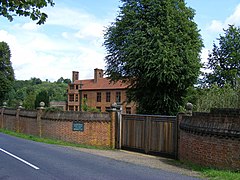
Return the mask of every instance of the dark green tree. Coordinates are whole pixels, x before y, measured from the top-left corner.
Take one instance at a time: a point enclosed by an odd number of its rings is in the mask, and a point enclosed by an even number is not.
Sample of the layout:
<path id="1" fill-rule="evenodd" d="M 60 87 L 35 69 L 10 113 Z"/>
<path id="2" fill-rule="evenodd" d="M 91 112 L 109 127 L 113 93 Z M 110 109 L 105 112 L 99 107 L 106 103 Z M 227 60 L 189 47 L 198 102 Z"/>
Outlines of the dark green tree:
<path id="1" fill-rule="evenodd" d="M 216 39 L 219 41 L 219 45 L 213 44 L 213 49 L 211 53 L 209 54 L 207 68 L 211 70 L 211 72 L 206 74 L 205 84 L 211 85 L 216 83 L 219 87 L 223 86 L 227 83 L 231 85 L 233 87 L 235 87 L 240 76 L 240 28 L 230 24 L 228 29 L 224 30 L 225 34 L 220 36 L 220 38 Z"/>
<path id="2" fill-rule="evenodd" d="M 6 17 L 9 21 L 13 21 L 13 17 L 17 15 L 22 16 L 26 16 L 30 17 L 31 20 L 36 20 L 38 21 L 37 24 L 43 24 L 46 20 L 48 16 L 44 13 L 40 11 L 43 8 L 49 6 L 47 5 L 54 6 L 54 4 L 53 0 L 9 0 L 0 0 L 0 16 L 2 16 Z"/>
<path id="3" fill-rule="evenodd" d="M 35 104 L 35 108 L 39 107 L 40 102 L 44 102 L 46 107 L 49 107 L 49 96 L 47 91 L 45 90 L 44 90 L 40 92 L 36 95 Z"/>
<path id="4" fill-rule="evenodd" d="M 186 7 L 184 0 L 121 0 L 123 4 L 120 8 L 120 12 L 116 19 L 116 22 L 112 23 L 106 30 L 104 38 L 105 38 L 104 44 L 107 51 L 107 55 L 105 59 L 106 63 L 106 74 L 114 81 L 121 80 L 129 82 L 129 89 L 127 93 L 129 99 L 138 103 L 138 110 L 140 113 L 167 114 L 175 114 L 178 110 L 179 106 L 183 104 L 183 98 L 187 92 L 187 88 L 193 86 L 199 76 L 201 64 L 199 54 L 203 45 L 199 31 L 196 24 L 193 20 L 195 14 L 193 9 Z"/>
<path id="5" fill-rule="evenodd" d="M 2 104 L 5 99 L 5 97 L 7 94 L 11 89 L 13 85 L 14 79 L 14 69 L 13 71 L 11 60 L 10 62 L 11 54 L 10 49 L 7 43 L 5 42 L 0 42 L 0 102 L 1 106 Z"/>

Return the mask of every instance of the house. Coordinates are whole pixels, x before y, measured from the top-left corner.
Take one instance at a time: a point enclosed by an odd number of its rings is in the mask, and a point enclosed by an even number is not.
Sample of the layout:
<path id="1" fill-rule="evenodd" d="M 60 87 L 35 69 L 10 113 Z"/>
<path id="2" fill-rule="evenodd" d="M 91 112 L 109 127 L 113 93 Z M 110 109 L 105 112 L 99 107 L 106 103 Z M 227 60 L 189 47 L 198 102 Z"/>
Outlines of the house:
<path id="1" fill-rule="evenodd" d="M 75 71 L 72 72 L 72 82 L 68 86 L 68 100 L 67 111 L 83 111 L 83 102 L 87 104 L 87 106 L 99 109 L 102 112 L 106 112 L 106 110 L 110 109 L 112 104 L 116 103 L 121 105 L 123 113 L 132 114 L 136 113 L 136 106 L 134 102 L 127 103 L 126 90 L 128 86 L 127 84 L 120 81 L 116 82 L 110 82 L 110 79 L 104 77 L 103 69 L 99 69 L 95 68 L 94 71 L 94 78 L 85 80 L 79 80 L 79 72 Z"/>
<path id="2" fill-rule="evenodd" d="M 66 111 L 66 102 L 64 101 L 51 101 L 50 103 L 50 107 L 54 107 L 60 109 L 64 111 Z"/>

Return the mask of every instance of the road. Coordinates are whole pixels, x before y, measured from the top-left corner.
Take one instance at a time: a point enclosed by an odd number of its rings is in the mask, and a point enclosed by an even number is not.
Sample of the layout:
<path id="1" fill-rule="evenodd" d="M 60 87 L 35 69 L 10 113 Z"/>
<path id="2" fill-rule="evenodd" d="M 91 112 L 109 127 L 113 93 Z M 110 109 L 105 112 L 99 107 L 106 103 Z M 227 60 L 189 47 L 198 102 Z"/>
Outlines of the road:
<path id="1" fill-rule="evenodd" d="M 120 180 L 134 179 L 141 180 L 149 179 L 178 180 L 192 180 L 197 178 L 185 176 L 180 174 L 167 172 L 157 169 L 149 168 L 115 160 L 75 150 L 71 148 L 35 142 L 14 137 L 0 133 L 0 180 L 43 180 L 54 179 L 58 180 L 79 179 L 89 180 L 87 179 Z"/>

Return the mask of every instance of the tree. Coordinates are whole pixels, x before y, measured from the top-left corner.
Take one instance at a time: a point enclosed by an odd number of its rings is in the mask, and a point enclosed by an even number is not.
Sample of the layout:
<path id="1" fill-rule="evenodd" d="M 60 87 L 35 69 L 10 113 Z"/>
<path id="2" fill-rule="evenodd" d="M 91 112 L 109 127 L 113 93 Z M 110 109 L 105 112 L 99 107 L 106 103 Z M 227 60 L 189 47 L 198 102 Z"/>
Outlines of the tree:
<path id="1" fill-rule="evenodd" d="M 49 107 L 49 96 L 47 91 L 43 90 L 44 91 L 39 92 L 36 97 L 35 102 L 35 108 L 39 107 L 40 102 L 44 102 L 46 107 Z"/>
<path id="2" fill-rule="evenodd" d="M 220 35 L 220 38 L 216 39 L 220 42 L 218 47 L 214 42 L 212 52 L 209 54 L 207 68 L 208 68 L 212 71 L 210 73 L 206 73 L 206 76 L 205 83 L 211 85 L 217 83 L 217 85 L 221 87 L 228 83 L 233 87 L 235 87 L 238 80 L 240 76 L 240 28 L 230 24 L 228 29 L 224 30 L 225 34 L 224 36 Z"/>
<path id="3" fill-rule="evenodd" d="M 193 22 L 194 14 L 194 10 L 186 6 L 185 2 L 181 0 L 121 0 L 123 4 L 120 8 L 120 12 L 116 19 L 116 22 L 112 23 L 106 30 L 104 37 L 105 39 L 104 44 L 108 53 L 105 58 L 106 64 L 106 73 L 112 81 L 122 80 L 129 82 L 129 88 L 127 92 L 128 98 L 138 103 L 138 110 L 140 113 L 169 114 L 175 114 L 178 110 L 179 105 L 183 104 L 183 97 L 186 93 L 188 87 L 193 86 L 200 72 L 201 63 L 199 54 L 203 45 L 199 31 L 195 22 Z"/>
<path id="4" fill-rule="evenodd" d="M 10 49 L 7 43 L 5 42 L 0 42 L 0 103 L 2 104 L 5 99 L 5 97 L 10 90 L 11 90 L 14 80 L 14 71 L 12 67 L 11 60 L 10 62 L 11 54 Z"/>
<path id="5" fill-rule="evenodd" d="M 0 15 L 6 17 L 9 21 L 13 21 L 13 16 L 19 15 L 20 16 L 28 16 L 33 20 L 38 20 L 37 24 L 43 24 L 48 16 L 44 13 L 39 10 L 41 9 L 48 6 L 48 5 L 53 6 L 54 6 L 54 4 L 53 0 L 39 0 L 35 1 L 31 0 L 16 0 L 0 0 Z"/>

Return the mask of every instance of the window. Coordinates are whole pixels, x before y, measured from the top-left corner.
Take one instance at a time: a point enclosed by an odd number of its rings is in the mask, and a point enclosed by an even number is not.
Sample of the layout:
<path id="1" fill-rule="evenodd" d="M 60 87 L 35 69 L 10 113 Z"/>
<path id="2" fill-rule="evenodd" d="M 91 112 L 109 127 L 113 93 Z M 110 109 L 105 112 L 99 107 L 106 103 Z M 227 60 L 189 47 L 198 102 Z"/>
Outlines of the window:
<path id="1" fill-rule="evenodd" d="M 126 114 L 131 114 L 131 107 L 126 107 Z"/>
<path id="2" fill-rule="evenodd" d="M 78 94 L 76 94 L 75 97 L 75 102 L 78 102 Z"/>
<path id="3" fill-rule="evenodd" d="M 69 110 L 68 108 L 69 111 L 74 111 L 74 106 L 69 106 Z"/>
<path id="4" fill-rule="evenodd" d="M 85 95 L 84 93 L 84 99 L 87 99 L 88 98 L 86 93 Z"/>
<path id="5" fill-rule="evenodd" d="M 117 103 L 121 102 L 121 92 L 116 92 L 116 101 Z"/>
<path id="6" fill-rule="evenodd" d="M 110 92 L 106 92 L 106 102 L 110 102 L 111 98 L 111 93 Z"/>
<path id="7" fill-rule="evenodd" d="M 101 92 L 97 92 L 97 102 L 101 102 Z"/>
<path id="8" fill-rule="evenodd" d="M 76 90 L 78 90 L 78 85 L 76 85 Z"/>
<path id="9" fill-rule="evenodd" d="M 74 84 L 70 84 L 70 90 L 73 90 L 74 88 Z"/>
<path id="10" fill-rule="evenodd" d="M 75 106 L 75 111 L 78 111 L 78 106 Z"/>
<path id="11" fill-rule="evenodd" d="M 72 102 L 74 101 L 74 94 L 70 94 L 69 97 L 69 101 Z"/>

